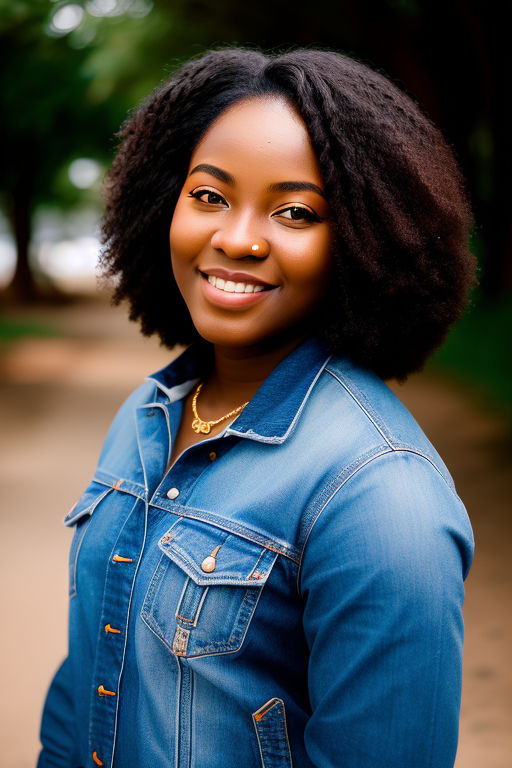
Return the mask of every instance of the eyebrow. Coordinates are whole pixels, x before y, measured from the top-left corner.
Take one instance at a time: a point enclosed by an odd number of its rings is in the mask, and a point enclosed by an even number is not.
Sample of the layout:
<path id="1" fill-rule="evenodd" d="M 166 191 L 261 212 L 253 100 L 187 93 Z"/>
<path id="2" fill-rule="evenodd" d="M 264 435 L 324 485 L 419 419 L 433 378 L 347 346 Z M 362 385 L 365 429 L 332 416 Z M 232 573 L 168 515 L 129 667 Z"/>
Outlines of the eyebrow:
<path id="1" fill-rule="evenodd" d="M 324 191 L 317 185 L 311 182 L 303 181 L 285 181 L 271 184 L 268 188 L 268 191 L 273 192 L 286 191 L 290 192 L 307 191 L 311 191 L 317 193 L 325 199 L 326 197 Z M 195 166 L 188 175 L 190 176 L 197 172 L 203 171 L 224 182 L 232 186 L 236 183 L 232 175 L 216 166 L 204 163 Z"/>

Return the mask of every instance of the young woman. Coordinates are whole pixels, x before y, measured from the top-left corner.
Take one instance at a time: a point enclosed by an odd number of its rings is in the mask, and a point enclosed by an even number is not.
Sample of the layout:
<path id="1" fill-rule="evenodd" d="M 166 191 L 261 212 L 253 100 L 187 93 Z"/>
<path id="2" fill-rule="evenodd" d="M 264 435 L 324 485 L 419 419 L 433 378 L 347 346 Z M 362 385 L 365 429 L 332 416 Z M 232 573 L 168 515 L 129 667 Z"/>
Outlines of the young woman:
<path id="1" fill-rule="evenodd" d="M 116 279 L 115 300 L 127 299 L 145 334 L 157 333 L 166 346 L 187 345 L 173 362 L 147 379 L 121 407 L 106 438 L 94 478 L 65 520 L 75 530 L 70 557 L 69 654 L 52 682 L 43 716 L 40 767 L 112 765 L 128 768 L 449 768 L 455 760 L 460 705 L 463 583 L 472 559 L 473 541 L 467 514 L 443 462 L 414 419 L 382 380 L 418 371 L 460 314 L 475 279 L 475 263 L 467 245 L 472 218 L 464 184 L 449 146 L 416 105 L 384 76 L 337 52 L 310 49 L 268 54 L 243 48 L 211 50 L 185 64 L 134 113 L 121 130 L 122 143 L 106 181 L 104 265 Z"/>

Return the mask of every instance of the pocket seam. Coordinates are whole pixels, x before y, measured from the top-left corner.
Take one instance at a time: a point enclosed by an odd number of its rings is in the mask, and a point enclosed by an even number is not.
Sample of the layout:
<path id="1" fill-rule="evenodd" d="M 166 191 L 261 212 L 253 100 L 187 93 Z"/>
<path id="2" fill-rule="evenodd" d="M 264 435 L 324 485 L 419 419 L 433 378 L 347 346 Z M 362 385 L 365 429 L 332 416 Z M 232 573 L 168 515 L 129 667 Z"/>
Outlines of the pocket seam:
<path id="1" fill-rule="evenodd" d="M 220 576 L 213 571 L 209 573 L 206 572 L 199 574 L 197 564 L 189 555 L 186 549 L 177 543 L 172 546 L 163 547 L 159 541 L 158 546 L 165 556 L 172 561 L 196 583 L 201 586 L 227 585 L 253 587 L 263 587 L 272 569 L 279 554 L 275 551 L 258 544 L 253 544 L 259 551 L 257 559 L 246 578 L 238 578 L 234 576 Z M 262 559 L 268 559 L 268 565 L 264 579 L 252 579 L 251 577 Z M 233 540 L 237 540 L 236 535 L 232 535 Z M 226 538 L 222 544 L 226 544 Z"/>
<path id="2" fill-rule="evenodd" d="M 264 756 L 260 737 L 259 724 L 266 714 L 272 710 L 276 706 L 280 703 L 282 708 L 279 715 L 283 728 L 286 746 L 288 754 L 285 758 L 286 762 L 286 768 L 293 768 L 293 764 L 287 726 L 286 713 L 286 708 L 283 699 L 278 697 L 274 697 L 266 702 L 254 712 L 252 714 L 252 720 L 256 733 L 261 760 L 262 768 L 273 768 L 275 762 L 273 754 L 268 755 L 266 759 Z M 266 709 L 259 720 L 256 719 L 256 714 L 271 701 L 275 702 L 271 706 Z M 280 768 L 285 768 L 285 766 L 280 765 Z"/>
<path id="3" fill-rule="evenodd" d="M 188 623 L 183 627 L 181 618 L 176 615 L 182 600 L 187 582 L 191 578 L 182 566 L 163 552 L 153 574 L 144 598 L 140 612 L 140 618 L 157 639 L 174 655 L 173 644 L 166 636 L 166 627 L 161 624 L 154 612 L 154 608 L 158 591 L 172 564 L 179 569 L 186 578 L 177 603 L 177 607 L 173 614 L 176 621 L 174 631 L 179 627 L 186 628 Z M 230 629 L 230 633 L 227 639 L 215 641 L 204 645 L 199 652 L 186 654 L 186 658 L 201 658 L 207 656 L 228 654 L 237 652 L 243 645 L 248 631 L 251 624 L 265 584 L 259 585 L 256 581 L 251 586 L 247 586 L 239 608 L 237 612 L 237 620 L 244 609 L 249 611 L 249 615 L 246 621 L 238 621 Z M 206 594 L 210 590 L 210 586 L 214 589 L 216 585 L 198 585 L 203 587 L 204 591 L 197 613 L 197 618 L 202 607 Z M 275 552 L 272 567 L 273 567 L 278 556 Z M 230 643 L 236 643 L 236 648 L 229 648 Z M 239 638 L 237 635 L 240 631 L 240 624 L 243 630 Z M 196 626 L 197 622 L 189 625 L 191 629 Z M 227 583 L 228 587 L 233 585 Z M 220 648 L 226 650 L 216 650 Z"/>

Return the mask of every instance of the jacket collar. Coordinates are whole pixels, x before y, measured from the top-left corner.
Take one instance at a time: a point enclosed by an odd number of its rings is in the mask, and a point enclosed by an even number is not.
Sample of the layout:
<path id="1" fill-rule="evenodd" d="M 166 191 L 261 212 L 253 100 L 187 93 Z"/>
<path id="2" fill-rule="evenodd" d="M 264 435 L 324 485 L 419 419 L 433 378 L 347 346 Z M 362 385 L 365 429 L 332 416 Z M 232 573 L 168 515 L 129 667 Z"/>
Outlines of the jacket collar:
<path id="1" fill-rule="evenodd" d="M 293 428 L 304 406 L 315 383 L 331 357 L 316 337 L 312 336 L 305 340 L 278 364 L 262 384 L 248 404 L 232 423 L 226 428 L 225 435 L 234 435 L 268 443 L 283 443 Z M 171 402 L 184 397 L 205 374 L 213 358 L 213 347 L 201 340 L 193 343 L 171 363 L 147 378 L 155 383 Z"/>

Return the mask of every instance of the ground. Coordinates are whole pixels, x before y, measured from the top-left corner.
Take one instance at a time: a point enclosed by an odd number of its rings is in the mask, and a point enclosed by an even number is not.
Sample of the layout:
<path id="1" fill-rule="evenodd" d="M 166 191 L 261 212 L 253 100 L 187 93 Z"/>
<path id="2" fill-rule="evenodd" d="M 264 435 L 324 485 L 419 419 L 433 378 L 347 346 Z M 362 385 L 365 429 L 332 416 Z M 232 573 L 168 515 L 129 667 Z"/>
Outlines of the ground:
<path id="1" fill-rule="evenodd" d="M 4 348 L 0 356 L 0 473 L 2 533 L 0 540 L 1 612 L 4 630 L 0 645 L 3 692 L 0 708 L 0 768 L 31 768 L 35 764 L 41 708 L 49 680 L 66 651 L 67 587 L 67 554 L 71 533 L 62 524 L 62 518 L 91 479 L 103 437 L 121 401 L 145 376 L 168 362 L 172 356 L 153 340 L 144 340 L 127 320 L 125 308 L 110 308 L 106 302 L 72 304 L 49 310 L 32 310 L 28 319 L 41 318 L 66 332 L 66 337 L 22 339 Z M 512 751 L 512 672 L 508 662 L 512 638 L 511 577 L 507 567 L 511 540 L 512 442 L 508 426 L 480 401 L 443 377 L 422 373 L 392 388 L 410 409 L 445 460 L 470 515 L 476 538 L 476 557 L 466 584 L 464 673 L 461 727 L 456 768 L 509 768 Z"/>

